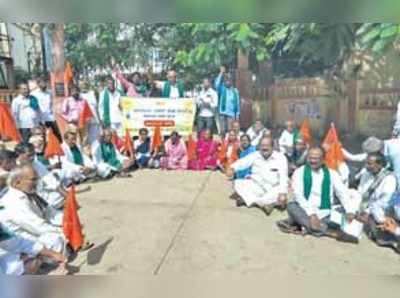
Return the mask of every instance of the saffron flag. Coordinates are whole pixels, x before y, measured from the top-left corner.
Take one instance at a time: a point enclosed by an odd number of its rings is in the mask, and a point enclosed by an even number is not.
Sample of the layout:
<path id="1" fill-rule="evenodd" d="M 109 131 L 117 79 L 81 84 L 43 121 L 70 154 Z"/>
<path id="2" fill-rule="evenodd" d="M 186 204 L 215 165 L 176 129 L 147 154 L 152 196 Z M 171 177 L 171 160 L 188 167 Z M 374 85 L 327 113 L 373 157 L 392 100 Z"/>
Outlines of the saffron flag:
<path id="1" fill-rule="evenodd" d="M 331 127 L 326 136 L 323 142 L 323 147 L 327 149 L 326 153 L 325 162 L 327 167 L 334 170 L 338 170 L 341 164 L 344 163 L 344 156 L 342 150 L 342 146 L 339 140 L 337 132 L 334 124 L 332 122 Z"/>
<path id="2" fill-rule="evenodd" d="M 65 95 L 66 97 L 69 96 L 69 87 L 71 83 L 73 80 L 73 70 L 71 65 L 70 62 L 67 62 L 66 67 L 64 71 L 64 81 Z"/>
<path id="3" fill-rule="evenodd" d="M 92 111 L 87 101 L 85 99 L 84 104 L 84 106 L 82 111 L 80 114 L 79 118 L 79 122 L 78 124 L 80 129 L 86 128 L 85 127 L 86 125 L 90 119 L 94 116 Z"/>
<path id="4" fill-rule="evenodd" d="M 125 138 L 124 143 L 123 151 L 128 154 L 130 155 L 128 156 L 132 158 L 134 155 L 134 147 L 132 139 L 130 135 L 129 130 L 126 130 Z"/>
<path id="5" fill-rule="evenodd" d="M 312 141 L 312 137 L 310 125 L 308 118 L 304 119 L 300 127 L 299 133 L 300 133 L 304 140 L 308 145 L 311 145 Z"/>
<path id="6" fill-rule="evenodd" d="M 197 143 L 190 134 L 187 143 L 187 151 L 188 159 L 189 161 L 194 160 L 196 160 L 197 150 Z"/>
<path id="7" fill-rule="evenodd" d="M 64 154 L 63 150 L 60 143 L 58 139 L 55 135 L 52 129 L 49 129 L 48 132 L 48 138 L 44 154 L 46 159 L 53 158 L 51 157 L 58 156 L 63 156 Z"/>
<path id="8" fill-rule="evenodd" d="M 157 127 L 156 125 L 154 132 L 151 145 L 151 150 L 154 151 L 159 149 L 159 148 L 162 144 L 163 143 L 161 131 L 161 127 L 158 125 Z"/>
<path id="9" fill-rule="evenodd" d="M 82 228 L 77 210 L 78 209 L 76 199 L 75 188 L 73 185 L 69 190 L 64 209 L 63 220 L 62 225 L 64 234 L 70 245 L 75 252 L 79 250 L 83 245 L 84 241 L 84 237 L 82 232 Z"/>
<path id="10" fill-rule="evenodd" d="M 0 137 L 6 140 L 11 140 L 16 142 L 20 142 L 21 141 L 21 137 L 14 120 L 9 107 L 7 103 L 5 102 L 0 102 Z"/>

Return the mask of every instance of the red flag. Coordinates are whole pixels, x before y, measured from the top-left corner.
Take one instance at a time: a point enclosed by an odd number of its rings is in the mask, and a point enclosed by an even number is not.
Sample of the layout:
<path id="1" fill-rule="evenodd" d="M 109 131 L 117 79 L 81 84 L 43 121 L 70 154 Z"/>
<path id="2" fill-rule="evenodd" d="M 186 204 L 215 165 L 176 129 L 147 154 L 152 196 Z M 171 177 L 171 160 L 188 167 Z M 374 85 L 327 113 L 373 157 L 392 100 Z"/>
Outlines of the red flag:
<path id="1" fill-rule="evenodd" d="M 123 151 L 126 153 L 128 153 L 131 158 L 134 156 L 134 147 L 132 139 L 130 135 L 129 130 L 126 130 L 125 138 L 124 143 Z"/>
<path id="2" fill-rule="evenodd" d="M 21 137 L 14 120 L 12 115 L 10 111 L 9 105 L 5 102 L 0 102 L 0 135 L 3 139 L 7 140 L 11 140 L 16 142 L 20 142 L 21 141 Z"/>
<path id="3" fill-rule="evenodd" d="M 85 128 L 86 125 L 90 119 L 94 116 L 92 111 L 87 101 L 85 99 L 84 104 L 84 106 L 82 112 L 80 113 L 78 126 L 81 129 Z"/>
<path id="4" fill-rule="evenodd" d="M 161 128 L 160 126 L 156 126 L 154 132 L 152 140 L 151 149 L 152 151 L 157 150 L 158 150 L 161 145 L 162 145 L 163 141 L 162 139 Z"/>
<path id="5" fill-rule="evenodd" d="M 79 216 L 77 210 L 77 204 L 76 199 L 75 188 L 73 185 L 69 190 L 64 209 L 62 228 L 63 226 L 63 232 L 68 242 L 75 252 L 79 250 L 83 246 L 84 242 L 84 238 L 80 221 Z"/>
<path id="6" fill-rule="evenodd" d="M 48 138 L 44 154 L 46 159 L 53 158 L 51 157 L 58 156 L 63 156 L 64 154 L 63 150 L 58 139 L 55 135 L 52 129 L 49 129 L 48 132 Z"/>
<path id="7" fill-rule="evenodd" d="M 312 137 L 310 125 L 308 118 L 306 118 L 302 123 L 299 131 L 302 136 L 304 140 L 307 144 L 311 145 L 312 141 Z"/>
<path id="8" fill-rule="evenodd" d="M 325 162 L 327 167 L 334 170 L 338 170 L 340 164 L 344 162 L 344 156 L 342 150 L 342 146 L 339 140 L 337 132 L 334 124 L 332 122 L 331 127 L 326 136 L 323 142 L 323 147 L 329 148 L 328 149 L 326 153 Z"/>
<path id="9" fill-rule="evenodd" d="M 187 150 L 188 160 L 194 160 L 196 159 L 197 151 L 197 142 L 193 139 L 192 135 L 190 135 L 187 142 Z"/>

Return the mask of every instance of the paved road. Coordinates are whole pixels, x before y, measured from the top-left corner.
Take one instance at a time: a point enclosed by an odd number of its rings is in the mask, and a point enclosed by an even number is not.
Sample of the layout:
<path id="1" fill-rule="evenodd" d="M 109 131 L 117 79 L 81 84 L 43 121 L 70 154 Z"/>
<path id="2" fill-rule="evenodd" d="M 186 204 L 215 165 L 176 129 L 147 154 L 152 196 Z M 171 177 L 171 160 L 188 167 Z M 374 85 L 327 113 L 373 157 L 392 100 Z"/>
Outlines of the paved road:
<path id="1" fill-rule="evenodd" d="M 136 273 L 148 275 L 189 274 L 249 274 L 256 273 L 280 275 L 292 274 L 352 274 L 361 275 L 394 274 L 400 273 L 400 257 L 390 250 L 378 248 L 365 237 L 359 245 L 342 244 L 330 239 L 316 239 L 309 237 L 304 238 L 280 233 L 275 226 L 275 221 L 282 218 L 286 215 L 276 211 L 271 217 L 267 217 L 257 209 L 236 208 L 229 198 L 231 191 L 231 184 L 219 173 L 145 171 L 133 173 L 133 178 L 117 179 L 105 183 L 95 184 L 91 192 L 78 195 L 78 200 L 81 206 L 80 215 L 88 237 L 98 244 L 109 242 L 87 255 L 82 253 L 73 264 L 80 267 L 80 274 L 132 274 Z"/>

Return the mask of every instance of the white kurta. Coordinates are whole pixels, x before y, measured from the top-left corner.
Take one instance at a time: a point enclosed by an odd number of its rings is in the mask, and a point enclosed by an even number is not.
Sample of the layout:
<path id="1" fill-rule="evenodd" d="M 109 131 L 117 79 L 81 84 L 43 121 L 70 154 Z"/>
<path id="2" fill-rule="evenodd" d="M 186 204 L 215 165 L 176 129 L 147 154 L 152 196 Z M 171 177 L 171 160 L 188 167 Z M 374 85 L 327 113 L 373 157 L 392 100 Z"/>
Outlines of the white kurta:
<path id="1" fill-rule="evenodd" d="M 50 223 L 47 210 L 43 213 L 35 204 L 30 201 L 26 194 L 14 188 L 10 188 L 6 194 L 2 197 L 1 201 L 4 209 L 0 210 L 0 221 L 7 231 L 20 237 L 39 242 L 49 249 L 59 252 L 63 252 L 65 246 L 65 242 L 61 227 L 55 225 Z"/>
<path id="2" fill-rule="evenodd" d="M 279 194 L 288 194 L 288 165 L 286 157 L 282 154 L 278 152 L 273 152 L 271 156 L 267 160 L 257 151 L 235 162 L 231 167 L 236 171 L 245 170 L 243 169 L 251 168 L 251 174 L 250 179 L 235 180 L 234 185 L 235 190 L 244 201 L 248 207 L 255 205 L 263 206 L 277 202 Z"/>
<path id="3" fill-rule="evenodd" d="M 383 181 L 375 189 L 369 199 L 368 207 L 365 211 L 373 216 L 376 222 L 381 223 L 385 220 L 385 216 L 386 212 L 392 205 L 390 204 L 397 187 L 397 182 L 396 178 L 392 173 L 383 179 Z M 360 183 L 358 189 L 360 203 L 361 201 L 362 194 L 366 193 L 376 178 L 364 168 L 361 173 Z"/>
<path id="4" fill-rule="evenodd" d="M 102 169 L 102 171 L 117 171 L 119 170 L 106 163 L 103 159 L 101 149 L 100 142 L 97 141 L 93 144 L 92 149 L 92 154 L 93 160 L 97 167 Z M 122 155 L 114 145 L 115 152 L 116 151 L 117 158 L 121 163 L 125 163 L 124 162 L 129 159 L 127 157 Z"/>
<path id="5" fill-rule="evenodd" d="M 21 95 L 13 99 L 12 104 L 12 113 L 14 118 L 16 122 L 17 127 L 21 129 L 31 129 L 39 125 L 41 119 L 41 115 L 40 111 L 36 111 L 30 107 L 30 100 Z"/>
<path id="6" fill-rule="evenodd" d="M 41 113 L 41 118 L 42 122 L 51 122 L 55 121 L 55 118 L 53 108 L 53 101 L 52 97 L 51 92 L 47 91 L 44 92 L 39 89 L 38 89 L 33 92 L 32 91 L 32 95 L 38 99 L 38 101 Z"/>
<path id="7" fill-rule="evenodd" d="M 52 172 L 47 169 L 45 165 L 44 165 L 39 161 L 35 159 L 32 164 L 39 177 L 37 188 L 37 194 L 41 197 L 51 206 L 57 209 L 62 207 L 65 199 L 58 190 L 62 185 L 62 179 L 63 174 L 59 171 Z"/>
<path id="8" fill-rule="evenodd" d="M 290 133 L 289 131 L 285 130 L 284 130 L 281 135 L 279 139 L 280 152 L 289 154 L 288 149 L 291 150 L 293 150 L 294 144 L 294 133 Z"/>
<path id="9" fill-rule="evenodd" d="M 199 107 L 199 116 L 208 118 L 213 117 L 216 109 L 218 105 L 218 95 L 217 93 L 214 89 L 210 88 L 207 90 L 202 90 L 196 100 L 196 102 Z M 208 104 L 210 106 L 206 107 L 205 108 L 204 104 Z"/>
<path id="10" fill-rule="evenodd" d="M 321 219 L 331 214 L 331 210 L 326 210 L 320 209 L 322 194 L 322 186 L 324 175 L 322 168 L 318 172 L 312 171 L 312 185 L 310 197 L 307 200 L 304 196 L 304 172 L 305 166 L 302 166 L 294 172 L 292 179 L 292 184 L 294 199 L 302 208 L 308 216 L 316 215 Z M 339 199 L 346 212 L 355 214 L 357 210 L 355 205 L 351 203 L 348 189 L 343 182 L 339 174 L 335 171 L 329 169 L 331 180 L 330 195 L 332 207 L 334 202 L 333 199 L 335 194 L 338 199 Z"/>
<path id="11" fill-rule="evenodd" d="M 69 146 L 66 143 L 62 143 L 62 148 L 64 152 L 64 156 L 61 157 L 62 166 L 64 171 L 65 171 L 68 178 L 75 181 L 80 181 L 84 180 L 90 177 L 86 177 L 82 172 L 83 166 L 75 164 L 74 161 L 73 155 Z M 78 148 L 82 154 L 84 166 L 93 169 L 99 176 L 103 177 L 107 177 L 110 173 L 110 169 L 99 164 L 99 165 L 92 161 L 89 156 L 86 155 L 80 147 L 81 146 L 77 145 Z"/>
<path id="12" fill-rule="evenodd" d="M 117 131 L 118 134 L 122 134 L 122 122 L 123 116 L 122 112 L 120 108 L 121 98 L 120 94 L 117 90 L 113 93 L 109 92 L 110 101 L 110 116 L 111 128 L 116 131 Z M 104 100 L 105 90 L 104 90 L 100 93 L 99 104 L 99 109 L 98 107 L 99 115 L 101 120 L 104 121 Z"/>
<path id="13" fill-rule="evenodd" d="M 264 134 L 267 130 L 268 129 L 263 128 L 262 130 L 257 133 L 253 127 L 251 127 L 246 131 L 248 132 L 246 134 L 250 136 L 252 146 L 257 147 L 259 144 Z"/>

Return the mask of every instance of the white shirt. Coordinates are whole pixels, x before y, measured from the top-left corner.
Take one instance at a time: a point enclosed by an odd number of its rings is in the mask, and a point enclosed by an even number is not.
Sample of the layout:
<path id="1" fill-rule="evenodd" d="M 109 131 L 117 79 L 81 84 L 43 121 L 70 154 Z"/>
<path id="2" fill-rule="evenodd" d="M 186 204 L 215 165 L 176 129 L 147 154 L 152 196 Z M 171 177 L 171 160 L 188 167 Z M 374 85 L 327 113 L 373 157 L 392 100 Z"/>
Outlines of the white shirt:
<path id="1" fill-rule="evenodd" d="M 274 187 L 278 187 L 281 194 L 288 194 L 288 165 L 286 157 L 282 153 L 274 151 L 271 156 L 267 159 L 264 158 L 259 151 L 253 153 L 248 155 L 242 159 L 240 159 L 233 164 L 232 167 L 236 172 L 249 168 L 251 168 L 251 175 L 250 179 L 259 186 L 267 192 Z"/>
<path id="2" fill-rule="evenodd" d="M 22 237 L 26 237 L 32 239 L 32 237 L 36 238 L 47 233 L 61 233 L 61 228 L 53 225 L 47 220 L 39 208 L 29 200 L 26 194 L 14 188 L 10 187 L 8 192 L 5 194 L 1 200 L 4 209 L 0 210 L 0 221 L 8 231 Z"/>
<path id="3" fill-rule="evenodd" d="M 280 139 L 279 137 L 279 141 L 280 151 L 284 153 L 288 153 L 290 152 L 287 152 L 287 148 L 293 148 L 294 146 L 294 133 L 291 133 L 285 129 L 282 133 Z"/>
<path id="4" fill-rule="evenodd" d="M 302 166 L 294 172 L 292 179 L 292 184 L 294 199 L 302 208 L 308 216 L 316 215 L 321 219 L 330 215 L 331 210 L 324 210 L 320 209 L 322 196 L 322 186 L 324 175 L 322 168 L 318 172 L 312 171 L 312 184 L 311 193 L 309 199 L 304 198 L 304 172 L 305 166 Z M 331 179 L 330 196 L 332 206 L 333 204 L 334 194 L 337 196 L 347 213 L 356 213 L 356 211 L 349 201 L 349 196 L 348 189 L 343 183 L 341 178 L 337 172 L 329 169 Z"/>
<path id="5" fill-rule="evenodd" d="M 199 107 L 199 116 L 201 117 L 205 117 L 209 118 L 214 116 L 214 112 L 218 105 L 218 95 L 217 93 L 214 89 L 210 88 L 207 90 L 202 90 L 196 100 L 197 104 Z M 206 104 L 210 106 L 206 106 L 203 104 Z"/>
<path id="6" fill-rule="evenodd" d="M 40 111 L 36 111 L 30 107 L 30 100 L 21 95 L 17 96 L 12 102 L 12 110 L 13 116 L 16 122 L 17 127 L 21 129 L 31 129 L 39 125 L 40 121 Z"/>
<path id="7" fill-rule="evenodd" d="M 122 112 L 120 108 L 121 97 L 119 92 L 115 90 L 114 94 L 109 91 L 110 101 L 110 122 L 113 123 L 122 123 L 122 119 L 123 117 Z M 99 115 L 101 120 L 104 121 L 104 98 L 105 90 L 103 90 L 100 95 L 99 104 Z"/>
<path id="8" fill-rule="evenodd" d="M 266 128 L 262 128 L 258 133 L 255 131 L 254 127 L 250 127 L 247 131 L 247 133 L 246 134 L 250 136 L 252 146 L 257 147 L 259 144 L 262 138 L 262 137 L 267 130 Z"/>
<path id="9" fill-rule="evenodd" d="M 342 148 L 342 152 L 344 156 L 344 157 L 347 161 L 356 162 L 364 162 L 367 160 L 368 154 L 366 153 L 357 154 L 353 154 L 346 150 L 347 149 Z"/>
<path id="10" fill-rule="evenodd" d="M 399 182 L 400 180 L 400 139 L 396 138 L 397 139 L 391 139 L 384 142 L 385 146 L 384 147 L 384 154 L 390 161 L 393 167 L 394 173 L 398 180 Z"/>
<path id="11" fill-rule="evenodd" d="M 369 198 L 369 203 L 366 212 L 371 214 L 378 223 L 382 223 L 385 219 L 385 215 L 386 211 L 390 206 L 390 202 L 396 190 L 397 186 L 397 182 L 396 177 L 392 174 L 391 174 L 384 178 L 380 185 L 377 186 L 372 194 Z M 364 168 L 361 173 L 361 177 L 359 186 L 358 190 L 361 195 L 368 191 L 368 190 L 376 178 Z"/>
<path id="12" fill-rule="evenodd" d="M 50 92 L 46 90 L 45 92 L 39 89 L 38 89 L 33 92 L 32 91 L 32 95 L 38 99 L 39 104 L 41 112 L 41 118 L 42 122 L 51 122 L 55 121 L 55 118 L 53 108 L 53 101 L 52 96 Z"/>

